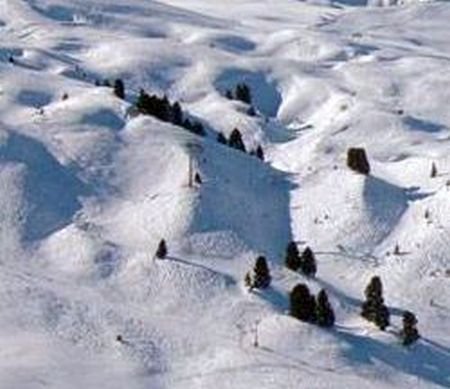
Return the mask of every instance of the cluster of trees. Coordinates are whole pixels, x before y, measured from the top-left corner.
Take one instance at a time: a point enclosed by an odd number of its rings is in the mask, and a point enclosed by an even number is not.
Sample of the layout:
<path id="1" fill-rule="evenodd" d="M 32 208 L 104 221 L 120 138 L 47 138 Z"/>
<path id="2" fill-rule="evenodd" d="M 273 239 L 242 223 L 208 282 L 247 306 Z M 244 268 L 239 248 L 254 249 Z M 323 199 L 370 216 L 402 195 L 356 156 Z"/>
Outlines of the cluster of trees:
<path id="1" fill-rule="evenodd" d="M 366 299 L 362 305 L 361 315 L 367 320 L 373 323 L 383 331 L 390 325 L 390 315 L 389 310 L 384 303 L 382 282 L 379 276 L 373 276 L 365 290 L 365 297 Z M 420 337 L 417 327 L 418 322 L 416 316 L 411 312 L 405 311 L 403 315 L 403 327 L 400 333 L 400 335 L 403 345 L 407 346 L 417 341 Z"/>
<path id="2" fill-rule="evenodd" d="M 252 104 L 252 94 L 249 86 L 245 83 L 238 83 L 233 91 L 228 89 L 225 94 L 226 97 L 231 100 L 237 100 L 242 102 L 245 104 L 250 105 L 246 113 L 251 116 L 256 116 L 256 111 Z"/>
<path id="3" fill-rule="evenodd" d="M 305 275 L 314 277 L 317 271 L 317 263 L 313 252 L 310 247 L 306 247 L 301 256 L 296 243 L 292 241 L 288 245 L 286 250 L 285 263 L 286 267 L 294 271 L 301 271 Z"/>
<path id="4" fill-rule="evenodd" d="M 141 89 L 135 105 L 138 112 L 145 115 L 149 115 L 157 118 L 162 121 L 169 122 L 175 125 L 183 127 L 187 130 L 198 135 L 203 136 L 205 135 L 205 131 L 203 125 L 199 122 L 192 121 L 187 118 L 185 118 L 181 106 L 178 102 L 171 104 L 167 97 L 167 96 L 160 97 L 156 95 L 150 95 L 145 90 Z"/>
<path id="5" fill-rule="evenodd" d="M 226 138 L 224 134 L 220 132 L 217 136 L 217 142 L 223 144 L 240 151 L 246 153 L 247 149 L 243 140 L 242 135 L 238 128 L 234 128 L 230 135 L 229 139 Z M 264 152 L 262 146 L 258 145 L 256 149 L 249 152 L 249 154 L 256 157 L 262 161 L 264 161 Z"/>
<path id="6" fill-rule="evenodd" d="M 248 85 L 244 83 L 238 83 L 235 88 L 234 91 L 230 90 L 227 90 L 225 94 L 228 99 L 231 99 L 238 100 L 246 104 L 251 104 L 252 102 L 252 96 L 251 91 Z"/>
<path id="7" fill-rule="evenodd" d="M 293 288 L 290 294 L 290 314 L 294 317 L 302 321 L 316 324 L 322 327 L 332 327 L 335 322 L 335 314 L 326 292 L 323 288 L 316 297 L 311 293 L 307 285 L 300 283 Z"/>
<path id="8" fill-rule="evenodd" d="M 299 282 L 290 293 L 290 314 L 297 319 L 323 327 L 333 327 L 335 322 L 335 313 L 324 288 L 315 297 L 310 291 L 307 285 Z M 361 314 L 365 319 L 373 323 L 383 331 L 390 325 L 390 314 L 383 297 L 383 287 L 380 277 L 374 276 L 370 281 L 365 290 L 365 300 L 362 305 Z M 314 275 L 316 270 L 316 264 L 313 252 L 308 247 L 301 256 L 294 241 L 287 245 L 285 263 L 288 268 L 294 270 L 300 270 L 306 275 Z M 264 289 L 270 286 L 271 280 L 270 270 L 266 258 L 258 255 L 252 270 L 245 274 L 245 285 L 250 289 Z M 400 333 L 402 343 L 406 346 L 410 345 L 420 338 L 419 332 L 417 328 L 417 318 L 412 312 L 406 311 L 403 315 L 403 327 Z"/>

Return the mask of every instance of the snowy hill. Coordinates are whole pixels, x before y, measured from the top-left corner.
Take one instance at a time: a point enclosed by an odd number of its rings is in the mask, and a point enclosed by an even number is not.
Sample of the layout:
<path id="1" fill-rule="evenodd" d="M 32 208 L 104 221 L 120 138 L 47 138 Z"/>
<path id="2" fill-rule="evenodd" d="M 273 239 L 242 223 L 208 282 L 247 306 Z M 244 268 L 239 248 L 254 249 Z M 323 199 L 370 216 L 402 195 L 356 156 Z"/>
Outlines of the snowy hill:
<path id="1" fill-rule="evenodd" d="M 225 2 L 199 0 L 6 0 L 0 6 L 0 388 L 221 388 L 450 388 L 450 307 L 449 168 L 450 112 L 449 2 L 415 2 L 393 7 L 359 7 L 356 1 L 317 2 L 232 0 Z M 288 316 L 290 290 L 302 281 L 315 293 L 326 288 L 336 314 L 336 327 L 326 330 Z M 132 114 L 140 89 L 180 102 L 186 116 L 204 125 L 205 137 L 154 117 Z M 360 316 L 365 287 L 373 275 L 381 276 L 392 324 L 384 333 Z M 285 248 L 291 240 L 316 252 L 318 270 L 316 278 L 307 278 L 284 267 Z M 258 255 L 267 256 L 273 282 L 267 290 L 247 292 L 243 280 Z M 402 347 L 398 335 L 404 309 L 416 313 L 422 338 L 410 348 Z M 219 132 L 228 137 L 238 127 L 248 151 L 263 145 L 265 162 L 215 141 Z M 346 154 L 349 147 L 365 147 L 372 169 L 368 177 L 347 169 Z M 241 82 L 250 86 L 254 113 L 243 103 L 225 96 Z M 103 81 L 121 78 L 125 82 L 126 100 L 119 99 Z M 153 258 L 160 239 L 166 239 L 170 253 L 165 261 Z M 189 187 L 189 163 L 202 180 Z M 437 168 L 436 178 L 430 175 L 433 162 Z M 257 330 L 259 347 L 253 347 Z"/>

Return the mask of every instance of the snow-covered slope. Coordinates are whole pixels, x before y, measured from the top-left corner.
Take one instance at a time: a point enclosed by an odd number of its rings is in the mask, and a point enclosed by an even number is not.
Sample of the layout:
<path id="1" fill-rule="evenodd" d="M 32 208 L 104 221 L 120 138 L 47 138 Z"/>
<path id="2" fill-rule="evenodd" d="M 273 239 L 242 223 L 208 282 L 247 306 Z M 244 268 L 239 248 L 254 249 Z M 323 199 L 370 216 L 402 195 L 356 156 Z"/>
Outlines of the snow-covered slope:
<path id="1" fill-rule="evenodd" d="M 358 2 L 323 2 L 230 0 L 225 2 L 202 0 L 5 0 L 0 9 L 0 388 L 248 388 L 417 388 L 450 387 L 450 307 L 449 168 L 450 30 L 450 4 L 442 2 L 391 7 L 346 7 Z M 336 311 L 337 327 L 326 331 L 288 316 L 288 292 L 299 282 L 306 282 L 315 293 L 325 287 Z M 180 101 L 186 113 L 204 124 L 208 136 L 202 138 L 174 125 L 129 113 L 140 88 Z M 364 287 L 374 274 L 382 276 L 393 325 L 382 333 L 359 316 Z M 284 249 L 291 239 L 314 248 L 318 262 L 318 277 L 309 280 L 284 268 Z M 267 291 L 248 293 L 242 280 L 258 254 L 268 257 L 274 282 Z M 397 335 L 405 308 L 417 313 L 422 339 L 408 350 L 401 346 Z M 228 136 L 236 126 L 241 130 L 248 150 L 263 144 L 266 162 L 215 142 L 218 131 Z M 369 178 L 357 174 L 345 167 L 346 150 L 354 145 L 366 147 L 372 168 Z M 223 95 L 242 81 L 250 85 L 257 116 L 248 115 L 246 106 Z M 127 100 L 116 99 L 110 88 L 95 86 L 95 81 L 121 77 L 126 83 Z M 168 260 L 154 260 L 157 243 L 164 238 L 169 246 Z M 188 187 L 189 159 L 203 184 Z M 433 161 L 438 167 L 438 177 L 429 178 Z M 260 347 L 253 347 L 256 325 Z"/>

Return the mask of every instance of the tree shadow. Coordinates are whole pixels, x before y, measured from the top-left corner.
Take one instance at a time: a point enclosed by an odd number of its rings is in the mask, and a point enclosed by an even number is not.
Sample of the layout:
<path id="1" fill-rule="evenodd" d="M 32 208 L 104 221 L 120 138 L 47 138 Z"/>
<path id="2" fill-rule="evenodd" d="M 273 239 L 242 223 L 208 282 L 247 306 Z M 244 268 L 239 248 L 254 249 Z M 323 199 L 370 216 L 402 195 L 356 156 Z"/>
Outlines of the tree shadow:
<path id="1" fill-rule="evenodd" d="M 356 310 L 360 310 L 363 302 L 361 299 L 356 298 L 352 297 L 345 293 L 340 289 L 336 287 L 328 282 L 320 278 L 315 278 L 315 282 L 332 295 L 333 295 L 339 300 L 350 306 Z M 398 316 L 403 316 L 404 310 L 397 307 L 388 306 L 389 311 L 391 315 Z"/>
<path id="2" fill-rule="evenodd" d="M 205 265 L 190 261 L 177 257 L 171 256 L 167 256 L 166 259 L 180 264 L 183 265 L 200 269 L 211 273 L 220 274 L 225 280 L 227 286 L 233 285 L 237 284 L 234 278 L 227 274 L 218 271 Z"/>
<path id="3" fill-rule="evenodd" d="M 343 356 L 352 362 L 364 365 L 376 365 L 380 362 L 408 375 L 414 376 L 426 382 L 446 387 L 450 387 L 450 350 L 427 339 L 419 340 L 416 344 L 409 348 L 404 347 L 399 344 L 387 344 L 369 337 L 353 334 L 339 329 L 329 332 L 345 345 Z"/>

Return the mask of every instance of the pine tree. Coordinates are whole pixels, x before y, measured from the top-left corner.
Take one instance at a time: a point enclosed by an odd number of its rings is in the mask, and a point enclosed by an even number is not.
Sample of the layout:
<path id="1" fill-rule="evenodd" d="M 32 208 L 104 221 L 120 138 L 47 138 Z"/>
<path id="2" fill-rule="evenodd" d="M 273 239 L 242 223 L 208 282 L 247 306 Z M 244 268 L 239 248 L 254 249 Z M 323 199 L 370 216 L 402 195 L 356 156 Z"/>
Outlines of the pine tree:
<path id="1" fill-rule="evenodd" d="M 351 169 L 359 173 L 366 175 L 370 174 L 370 167 L 366 153 L 363 148 L 350 148 L 347 153 L 347 166 Z"/>
<path id="2" fill-rule="evenodd" d="M 179 103 L 180 102 L 175 102 L 172 107 L 171 111 L 171 115 L 173 124 L 180 126 L 182 125 L 183 121 L 183 114 L 181 106 Z"/>
<path id="3" fill-rule="evenodd" d="M 412 344 L 417 341 L 420 337 L 417 327 L 418 322 L 416 316 L 412 312 L 406 311 L 403 315 L 403 328 L 401 332 L 402 341 L 403 345 L 408 346 Z"/>
<path id="4" fill-rule="evenodd" d="M 246 287 L 250 290 L 253 288 L 253 281 L 250 272 L 247 272 L 244 279 L 244 283 Z"/>
<path id="5" fill-rule="evenodd" d="M 383 292 L 381 279 L 377 276 L 374 276 L 368 285 L 365 290 L 366 301 L 363 303 L 361 315 L 369 321 L 375 323 L 383 331 L 389 324 L 390 315 L 387 307 L 385 306 L 383 298 Z"/>
<path id="6" fill-rule="evenodd" d="M 431 178 L 436 178 L 438 173 L 436 164 L 433 161 L 431 169 Z"/>
<path id="7" fill-rule="evenodd" d="M 308 287 L 304 284 L 297 284 L 293 289 L 290 294 L 290 314 L 294 317 L 302 321 L 309 322 L 314 322 L 316 317 L 316 304 L 314 296 L 310 292 Z"/>
<path id="8" fill-rule="evenodd" d="M 194 122 L 194 124 L 192 126 L 192 132 L 195 134 L 202 136 L 206 135 L 205 134 L 204 125 L 199 122 Z"/>
<path id="9" fill-rule="evenodd" d="M 306 248 L 302 254 L 301 259 L 301 269 L 302 271 L 305 275 L 314 277 L 317 271 L 317 268 L 315 256 L 311 248 L 307 247 Z"/>
<path id="10" fill-rule="evenodd" d="M 227 140 L 223 133 L 221 132 L 220 131 L 217 135 L 217 142 L 221 144 L 227 144 Z"/>
<path id="11" fill-rule="evenodd" d="M 270 285 L 271 279 L 270 273 L 267 262 L 266 258 L 260 255 L 256 260 L 254 270 L 253 283 L 253 287 L 260 289 L 265 289 Z"/>
<path id="12" fill-rule="evenodd" d="M 114 93 L 117 97 L 121 99 L 125 99 L 125 87 L 123 81 L 120 79 L 116 79 L 114 83 Z"/>
<path id="13" fill-rule="evenodd" d="M 258 158 L 262 161 L 264 161 L 265 157 L 264 158 L 264 153 L 263 149 L 261 145 L 258 145 L 257 149 L 256 150 L 256 154 L 257 158 Z"/>
<path id="14" fill-rule="evenodd" d="M 167 256 L 168 252 L 166 243 L 164 239 L 162 239 L 159 244 L 155 255 L 157 259 L 165 259 Z"/>
<path id="15" fill-rule="evenodd" d="M 235 97 L 236 99 L 241 101 L 247 104 L 251 104 L 252 100 L 250 89 L 245 83 L 241 83 L 243 84 L 239 84 L 236 86 Z"/>
<path id="16" fill-rule="evenodd" d="M 241 151 L 246 152 L 245 144 L 244 143 L 242 139 L 242 136 L 240 132 L 237 128 L 235 128 L 230 135 L 230 137 L 228 143 L 229 146 L 236 149 Z"/>
<path id="17" fill-rule="evenodd" d="M 322 289 L 319 293 L 317 297 L 316 304 L 316 321 L 319 326 L 326 327 L 333 327 L 335 320 L 335 315 L 332 307 L 328 299 L 328 296 L 325 290 Z"/>
<path id="18" fill-rule="evenodd" d="M 288 245 L 286 251 L 285 264 L 287 268 L 294 271 L 298 271 L 301 265 L 301 259 L 300 254 L 298 250 L 297 245 L 294 241 L 291 241 Z"/>
<path id="19" fill-rule="evenodd" d="M 194 182 L 199 185 L 203 184 L 202 183 L 202 180 L 200 174 L 197 172 L 196 171 L 194 178 Z"/>

